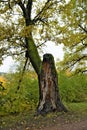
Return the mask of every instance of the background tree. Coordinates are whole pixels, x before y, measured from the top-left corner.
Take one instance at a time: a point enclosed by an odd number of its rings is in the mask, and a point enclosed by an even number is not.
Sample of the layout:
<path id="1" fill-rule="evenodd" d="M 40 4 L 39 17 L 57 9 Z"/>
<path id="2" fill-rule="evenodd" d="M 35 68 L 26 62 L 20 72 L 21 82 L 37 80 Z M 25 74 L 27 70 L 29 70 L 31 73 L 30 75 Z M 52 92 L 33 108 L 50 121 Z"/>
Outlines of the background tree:
<path id="1" fill-rule="evenodd" d="M 0 27 L 0 42 L 1 42 L 0 46 L 1 58 L 2 56 L 1 62 L 5 56 L 13 56 L 13 58 L 17 58 L 17 59 L 21 57 L 26 57 L 25 59 L 25 63 L 24 70 L 29 59 L 31 63 L 38 76 L 39 84 L 40 82 L 42 78 L 40 78 L 43 67 L 42 65 L 40 56 L 38 52 L 38 47 L 42 46 L 44 42 L 48 41 L 49 40 L 56 42 L 59 40 L 58 35 L 60 32 L 61 31 L 57 29 L 60 28 L 57 26 L 60 20 L 58 17 L 59 11 L 60 11 L 60 7 L 66 2 L 62 0 L 58 1 L 58 0 L 51 1 L 53 0 L 44 0 L 40 1 L 34 0 L 7 0 L 5 1 L 1 0 L 0 3 L 1 20 Z M 54 85 L 54 92 L 57 94 L 55 100 L 54 99 L 55 104 L 51 101 L 51 105 L 49 105 L 45 105 L 49 102 L 45 100 L 44 104 L 41 107 L 39 106 L 38 107 L 39 112 L 44 111 L 46 112 L 46 108 L 48 109 L 48 111 L 53 110 L 55 105 L 55 110 L 67 111 L 60 99 L 59 92 L 57 89 L 57 79 L 56 82 Z M 41 89 L 41 85 L 43 86 L 43 84 L 40 84 L 39 85 L 40 87 L 40 103 L 38 104 L 41 105 L 42 103 L 44 95 L 43 93 L 47 85 L 44 84 L 43 90 Z M 48 61 L 53 59 L 52 56 L 48 55 L 47 56 Z M 43 82 L 48 82 L 45 77 L 45 81 Z M 50 90 L 47 89 L 47 90 L 50 94 Z M 55 74 L 55 80 L 57 77 L 56 76 Z M 54 98 L 55 97 L 51 97 L 49 98 Z M 48 108 L 48 107 L 49 106 L 50 108 L 49 110 Z M 56 102 L 57 100 L 58 98 L 58 102 Z M 16 89 L 19 89 L 19 85 L 18 88 Z M 49 87 L 51 86 L 49 85 L 48 85 Z M 47 106 L 47 107 L 45 107 L 43 106 Z M 41 93 L 42 91 L 42 95 Z M 50 103 L 50 99 L 49 100 Z"/>
<path id="2" fill-rule="evenodd" d="M 72 0 L 74 1 L 68 1 L 70 2 L 63 6 L 61 6 L 61 12 L 62 16 L 61 14 L 62 24 L 63 22 L 61 29 L 62 29 L 61 40 L 64 44 L 65 45 L 64 49 L 65 53 L 64 57 L 64 61 L 59 64 L 64 65 L 64 67 L 65 69 L 70 68 L 71 71 L 73 68 L 76 69 L 76 73 L 81 72 L 86 72 L 87 70 L 87 7 L 86 9 L 87 2 L 86 0 L 82 1 L 83 0 L 76 0 L 78 1 Z"/>

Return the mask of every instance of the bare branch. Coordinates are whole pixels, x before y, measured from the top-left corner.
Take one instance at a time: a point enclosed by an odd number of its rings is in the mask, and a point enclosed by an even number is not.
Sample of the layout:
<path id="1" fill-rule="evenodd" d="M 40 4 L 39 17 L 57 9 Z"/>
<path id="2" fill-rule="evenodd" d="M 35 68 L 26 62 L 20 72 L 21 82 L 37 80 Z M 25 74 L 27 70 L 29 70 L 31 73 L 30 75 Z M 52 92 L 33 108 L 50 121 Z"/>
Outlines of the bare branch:
<path id="1" fill-rule="evenodd" d="M 47 42 L 46 39 L 45 41 L 37 46 L 37 48 L 41 47 L 43 44 Z"/>

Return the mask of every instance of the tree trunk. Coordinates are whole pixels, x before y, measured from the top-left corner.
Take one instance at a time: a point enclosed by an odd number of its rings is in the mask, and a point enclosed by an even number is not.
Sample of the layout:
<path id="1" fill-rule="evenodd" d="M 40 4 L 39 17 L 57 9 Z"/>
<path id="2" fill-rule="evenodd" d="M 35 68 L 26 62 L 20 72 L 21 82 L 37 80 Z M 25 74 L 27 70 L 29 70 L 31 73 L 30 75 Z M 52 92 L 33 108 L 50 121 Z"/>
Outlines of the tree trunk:
<path id="1" fill-rule="evenodd" d="M 39 93 L 40 97 L 39 98 L 39 102 L 38 107 L 37 114 L 43 114 L 54 111 L 62 111 L 67 112 L 67 110 L 62 103 L 60 99 L 58 84 L 58 78 L 57 73 L 55 68 L 54 59 L 52 55 L 50 54 L 45 54 L 43 57 L 42 67 L 41 72 L 38 78 L 39 80 Z"/>
<path id="2" fill-rule="evenodd" d="M 60 99 L 60 97 L 58 87 L 58 79 L 57 74 L 54 63 L 54 59 L 52 55 L 50 54 L 46 54 L 44 55 L 42 65 L 41 63 L 41 59 L 38 53 L 38 51 L 33 39 L 32 34 L 32 28 L 29 33 L 28 37 L 25 37 L 26 47 L 27 51 L 26 55 L 28 59 L 29 57 L 31 64 L 32 62 L 32 65 L 38 76 L 39 84 L 39 90 L 40 94 L 39 101 L 38 110 L 37 110 L 40 114 L 44 112 L 46 113 L 52 111 L 56 110 L 61 111 L 67 111 L 63 104 L 62 103 Z M 26 7 L 23 2 L 20 0 L 17 3 L 20 7 L 22 10 L 24 17 L 26 25 L 26 27 L 28 27 L 32 25 L 34 25 L 34 24 L 31 18 L 32 2 L 33 2 L 32 0 L 28 0 Z"/>
<path id="3" fill-rule="evenodd" d="M 32 34 L 30 37 L 25 39 L 26 44 L 27 48 L 28 58 L 29 58 L 32 65 L 37 74 L 38 75 L 39 75 L 41 70 L 40 71 L 41 67 L 41 59 L 39 55 L 38 51 L 33 39 Z"/>

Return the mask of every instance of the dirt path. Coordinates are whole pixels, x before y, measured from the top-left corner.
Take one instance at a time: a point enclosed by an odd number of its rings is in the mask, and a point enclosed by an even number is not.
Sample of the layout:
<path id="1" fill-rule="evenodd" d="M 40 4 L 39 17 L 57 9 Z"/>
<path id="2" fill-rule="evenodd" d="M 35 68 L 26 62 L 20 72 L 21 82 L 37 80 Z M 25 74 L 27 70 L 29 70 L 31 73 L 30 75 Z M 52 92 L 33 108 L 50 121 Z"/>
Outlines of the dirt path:
<path id="1" fill-rule="evenodd" d="M 44 130 L 87 130 L 87 120 L 83 120 L 85 121 L 73 122 L 75 123 L 62 124 L 58 124 L 55 126 L 54 126 L 47 128 L 41 129 Z"/>

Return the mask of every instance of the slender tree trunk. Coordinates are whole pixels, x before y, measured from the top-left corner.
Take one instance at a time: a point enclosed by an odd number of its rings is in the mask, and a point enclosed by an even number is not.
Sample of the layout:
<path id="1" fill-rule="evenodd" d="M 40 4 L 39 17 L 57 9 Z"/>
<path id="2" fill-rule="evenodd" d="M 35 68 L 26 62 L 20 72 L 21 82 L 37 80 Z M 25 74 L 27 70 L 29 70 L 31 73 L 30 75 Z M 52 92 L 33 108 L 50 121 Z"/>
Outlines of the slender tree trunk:
<path id="1" fill-rule="evenodd" d="M 39 80 L 39 93 L 40 97 L 39 98 L 39 102 L 37 112 L 37 114 L 43 114 L 54 111 L 62 111 L 67 112 L 67 110 L 63 104 L 62 103 L 60 99 L 58 84 L 58 78 L 57 73 L 55 68 L 54 59 L 52 55 L 50 54 L 45 54 L 43 57 L 42 67 L 41 72 L 38 78 Z"/>

